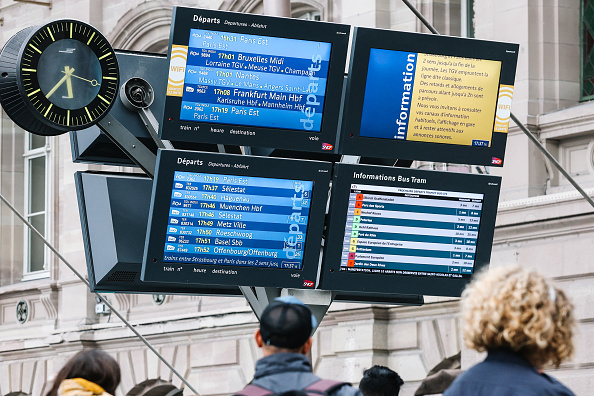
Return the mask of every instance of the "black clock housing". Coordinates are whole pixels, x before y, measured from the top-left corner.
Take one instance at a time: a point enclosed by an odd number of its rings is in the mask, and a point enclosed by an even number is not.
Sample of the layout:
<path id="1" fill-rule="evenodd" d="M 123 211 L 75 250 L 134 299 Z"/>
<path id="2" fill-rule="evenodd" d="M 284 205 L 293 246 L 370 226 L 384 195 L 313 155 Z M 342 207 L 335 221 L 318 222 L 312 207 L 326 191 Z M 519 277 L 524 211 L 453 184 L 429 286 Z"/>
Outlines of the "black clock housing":
<path id="1" fill-rule="evenodd" d="M 97 123 L 108 113 L 117 97 L 117 90 L 119 86 L 119 75 L 117 59 L 113 49 L 105 37 L 93 27 L 83 22 L 74 20 L 56 20 L 45 25 L 28 28 L 18 33 L 10 39 L 0 53 L 0 103 L 9 117 L 18 125 L 29 132 L 45 136 L 58 135 L 69 131 L 87 128 Z"/>

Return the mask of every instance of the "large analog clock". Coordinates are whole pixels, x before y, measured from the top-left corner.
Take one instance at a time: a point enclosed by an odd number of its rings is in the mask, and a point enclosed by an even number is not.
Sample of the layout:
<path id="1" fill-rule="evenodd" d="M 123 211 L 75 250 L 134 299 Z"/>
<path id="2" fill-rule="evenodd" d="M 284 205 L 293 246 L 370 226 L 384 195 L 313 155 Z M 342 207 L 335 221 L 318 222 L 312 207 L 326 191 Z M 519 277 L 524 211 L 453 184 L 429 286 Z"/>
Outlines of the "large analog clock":
<path id="1" fill-rule="evenodd" d="M 117 60 L 113 49 L 105 37 L 97 30 L 88 24 L 74 20 L 57 20 L 42 26 L 28 28 L 18 33 L 10 39 L 0 53 L 0 103 L 9 117 L 18 125 L 29 132 L 45 136 L 61 134 L 73 130 L 85 129 L 101 120 L 111 108 L 117 96 L 119 85 L 119 74 Z"/>

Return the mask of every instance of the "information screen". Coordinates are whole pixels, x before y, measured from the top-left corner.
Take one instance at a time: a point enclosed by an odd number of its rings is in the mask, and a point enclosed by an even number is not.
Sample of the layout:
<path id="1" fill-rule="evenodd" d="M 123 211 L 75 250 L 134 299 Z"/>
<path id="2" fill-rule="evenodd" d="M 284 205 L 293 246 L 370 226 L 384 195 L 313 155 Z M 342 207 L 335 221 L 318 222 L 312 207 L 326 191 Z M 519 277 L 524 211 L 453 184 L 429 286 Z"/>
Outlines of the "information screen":
<path id="1" fill-rule="evenodd" d="M 172 150 L 159 150 L 151 201 L 150 216 L 142 270 L 142 281 L 206 285 L 225 285 L 306 288 L 316 288 L 320 253 L 332 164 L 325 162 Z"/>
<path id="2" fill-rule="evenodd" d="M 266 147 L 318 152 L 333 151 L 335 147 L 347 49 L 350 27 L 345 25 L 206 10 L 175 7 L 169 54 L 169 67 L 164 121 L 161 132 L 162 138 L 179 142 L 199 142 Z"/>
<path id="3" fill-rule="evenodd" d="M 373 48 L 370 52 L 367 83 L 365 89 L 360 135 L 366 137 L 418 141 L 487 147 L 491 144 L 500 76 L 501 62 L 495 61 L 377 49 Z M 394 74 L 403 78 L 394 79 Z M 385 117 L 387 113 L 393 117 Z"/>
<path id="4" fill-rule="evenodd" d="M 363 28 L 357 28 L 355 32 L 352 58 L 346 97 L 346 109 L 340 142 L 340 152 L 346 154 L 408 159 L 483 165 L 502 166 L 509 124 L 517 58 L 518 45 L 480 40 Z"/>
<path id="5" fill-rule="evenodd" d="M 174 263 L 192 263 L 279 268 L 301 270 L 313 183 L 309 181 L 278 179 L 176 171 L 172 188 L 169 223 L 167 227 L 163 261 Z"/>
<path id="6" fill-rule="evenodd" d="M 490 258 L 501 178 L 495 176 L 419 170 L 338 163 L 335 167 L 335 174 L 333 182 L 328 240 L 322 274 L 322 288 L 329 290 L 457 296 L 477 269 L 488 264 Z"/>

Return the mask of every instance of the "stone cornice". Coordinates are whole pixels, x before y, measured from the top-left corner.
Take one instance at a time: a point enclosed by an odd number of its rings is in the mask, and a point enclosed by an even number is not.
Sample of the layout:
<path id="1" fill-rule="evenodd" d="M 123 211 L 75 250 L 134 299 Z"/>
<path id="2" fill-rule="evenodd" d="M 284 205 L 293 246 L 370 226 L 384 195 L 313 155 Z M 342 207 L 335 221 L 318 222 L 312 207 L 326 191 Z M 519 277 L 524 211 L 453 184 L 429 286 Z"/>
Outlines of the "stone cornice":
<path id="1" fill-rule="evenodd" d="M 164 317 L 162 321 L 146 320 L 132 323 L 137 330 L 150 341 L 156 345 L 162 346 L 187 341 L 188 338 L 195 340 L 201 339 L 206 340 L 216 338 L 224 327 L 226 335 L 236 336 L 242 338 L 251 333 L 257 326 L 257 320 L 249 308 L 235 308 L 214 313 L 201 313 L 175 317 Z M 108 343 L 112 346 L 132 343 L 142 347 L 142 342 L 121 322 L 87 325 L 76 328 L 54 330 L 54 334 L 43 338 L 37 338 L 14 340 L 7 339 L 0 341 L 0 351 L 4 353 L 21 350 L 30 350 L 40 348 L 57 347 L 62 344 L 83 343 L 97 344 Z M 457 300 L 436 303 L 431 303 L 421 307 L 364 305 L 359 308 L 334 311 L 328 314 L 321 324 L 321 328 L 333 327 L 342 323 L 346 324 L 364 321 L 417 320 L 424 317 L 457 315 L 459 309 Z"/>
<path id="2" fill-rule="evenodd" d="M 345 322 L 353 322 L 375 320 L 389 320 L 389 315 L 388 313 L 390 308 L 386 306 L 382 306 L 362 304 L 360 308 L 351 309 L 329 312 L 325 317 L 322 323 L 324 325 L 334 325 Z"/>
<path id="3" fill-rule="evenodd" d="M 592 208 L 590 205 L 583 201 L 583 196 L 576 190 L 544 195 L 500 202 L 498 206 L 498 214 L 520 209 L 533 208 L 541 208 L 547 206 L 557 206 L 558 204 L 569 203 L 584 203 L 582 212 L 588 212 Z M 594 197 L 594 188 L 584 190 L 589 197 Z"/>
<path id="4" fill-rule="evenodd" d="M 540 137 L 544 139 L 569 138 L 592 133 L 594 122 L 594 102 L 586 102 L 578 105 L 538 116 L 538 124 L 540 128 Z"/>
<path id="5" fill-rule="evenodd" d="M 250 334 L 256 327 L 258 322 L 251 312 L 242 311 L 238 312 L 226 312 L 222 314 L 201 315 L 201 317 L 172 320 L 164 317 L 163 322 L 154 323 L 134 324 L 135 329 L 150 341 L 160 346 L 169 345 L 173 339 L 183 340 L 192 339 L 212 339 L 217 337 L 224 327 L 226 335 L 245 336 L 246 332 Z M 43 337 L 33 337 L 29 339 L 5 339 L 0 341 L 0 352 L 4 354 L 11 351 L 28 350 L 39 348 L 56 347 L 61 344 L 82 343 L 99 344 L 105 342 L 111 345 L 120 343 L 125 344 L 136 343 L 140 346 L 144 344 L 122 322 L 105 325 L 87 325 L 77 329 L 61 329 L 52 335 Z"/>
<path id="6" fill-rule="evenodd" d="M 448 301 L 443 301 L 426 304 L 420 307 L 414 306 L 403 306 L 390 308 L 389 315 L 389 320 L 407 321 L 417 321 L 438 316 L 441 318 L 449 316 L 455 316 L 459 315 L 459 298 L 453 298 Z"/>
<path id="7" fill-rule="evenodd" d="M 506 243 L 510 241 L 517 242 L 521 240 L 530 240 L 563 235 L 575 234 L 579 232 L 593 231 L 594 227 L 594 210 L 577 191 L 559 193 L 499 203 L 495 231 L 494 244 Z M 586 190 L 589 196 L 594 196 L 594 189 Z"/>
<path id="8" fill-rule="evenodd" d="M 540 219 L 534 219 L 531 221 L 524 221 L 504 227 L 496 227 L 493 244 L 496 245 L 508 243 L 518 243 L 533 240 L 537 240 L 545 238 L 559 237 L 575 235 L 582 233 L 592 232 L 594 229 L 594 214 L 589 214 Z"/>
<path id="9" fill-rule="evenodd" d="M 48 278 L 43 278 L 45 279 L 41 279 L 24 282 L 20 282 L 10 285 L 0 287 L 0 299 L 8 298 L 14 295 L 37 294 L 43 289 L 52 288 L 57 288 L 59 284 L 55 281 L 53 281 Z"/>

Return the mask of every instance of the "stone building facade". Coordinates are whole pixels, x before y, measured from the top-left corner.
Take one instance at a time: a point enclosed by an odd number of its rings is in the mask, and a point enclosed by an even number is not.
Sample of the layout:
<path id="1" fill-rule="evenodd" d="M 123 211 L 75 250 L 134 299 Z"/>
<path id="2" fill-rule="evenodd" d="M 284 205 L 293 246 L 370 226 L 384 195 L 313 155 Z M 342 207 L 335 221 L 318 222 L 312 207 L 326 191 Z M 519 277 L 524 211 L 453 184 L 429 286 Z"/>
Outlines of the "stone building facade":
<path id="1" fill-rule="evenodd" d="M 41 395 L 47 389 L 45 384 L 71 355 L 83 347 L 98 346 L 118 358 L 124 375 L 117 396 L 145 394 L 138 390 L 166 382 L 183 389 L 183 383 L 115 317 L 95 315 L 95 298 L 59 259 L 32 238 L 4 204 L 0 204 L 0 395 Z M 591 4 L 590 0 L 411 0 L 442 33 L 520 43 L 520 51 L 512 112 L 532 131 L 589 193 L 594 193 L 594 108 L 589 75 Z M 504 177 L 491 265 L 515 263 L 541 271 L 568 291 L 575 303 L 579 323 L 576 358 L 551 372 L 579 395 L 587 395 L 594 386 L 594 332 L 594 215 L 594 211 L 513 123 L 509 131 L 505 167 L 489 170 Z M 426 298 L 426 305 L 419 307 L 334 303 L 316 333 L 312 358 L 316 374 L 357 383 L 364 369 L 375 364 L 387 365 L 399 372 L 406 382 L 402 395 L 412 395 L 425 373 L 442 359 L 461 351 L 464 368 L 481 358 L 464 348 L 460 333 L 459 307 L 456 299 Z M 192 296 L 167 296 L 159 306 L 151 295 L 113 294 L 107 297 L 202 395 L 222 395 L 240 389 L 252 376 L 259 352 L 251 336 L 258 322 L 243 298 Z M 104 166 L 73 164 L 68 134 L 45 139 L 27 135 L 0 113 L 0 192 L 31 220 L 77 270 L 86 273 L 73 173 L 85 169 L 131 170 Z M 22 28 L 62 17 L 83 20 L 100 29 L 116 48 L 158 52 L 166 52 L 172 7 L 178 5 L 254 13 L 263 13 L 262 0 L 164 0 L 100 1 L 46 0 L 52 7 L 20 1 L 0 0 L 0 45 Z M 399 0 L 300 0 L 291 2 L 292 16 L 364 26 L 410 31 L 427 31 Z M 419 166 L 442 168 L 441 164 L 415 163 Z"/>

